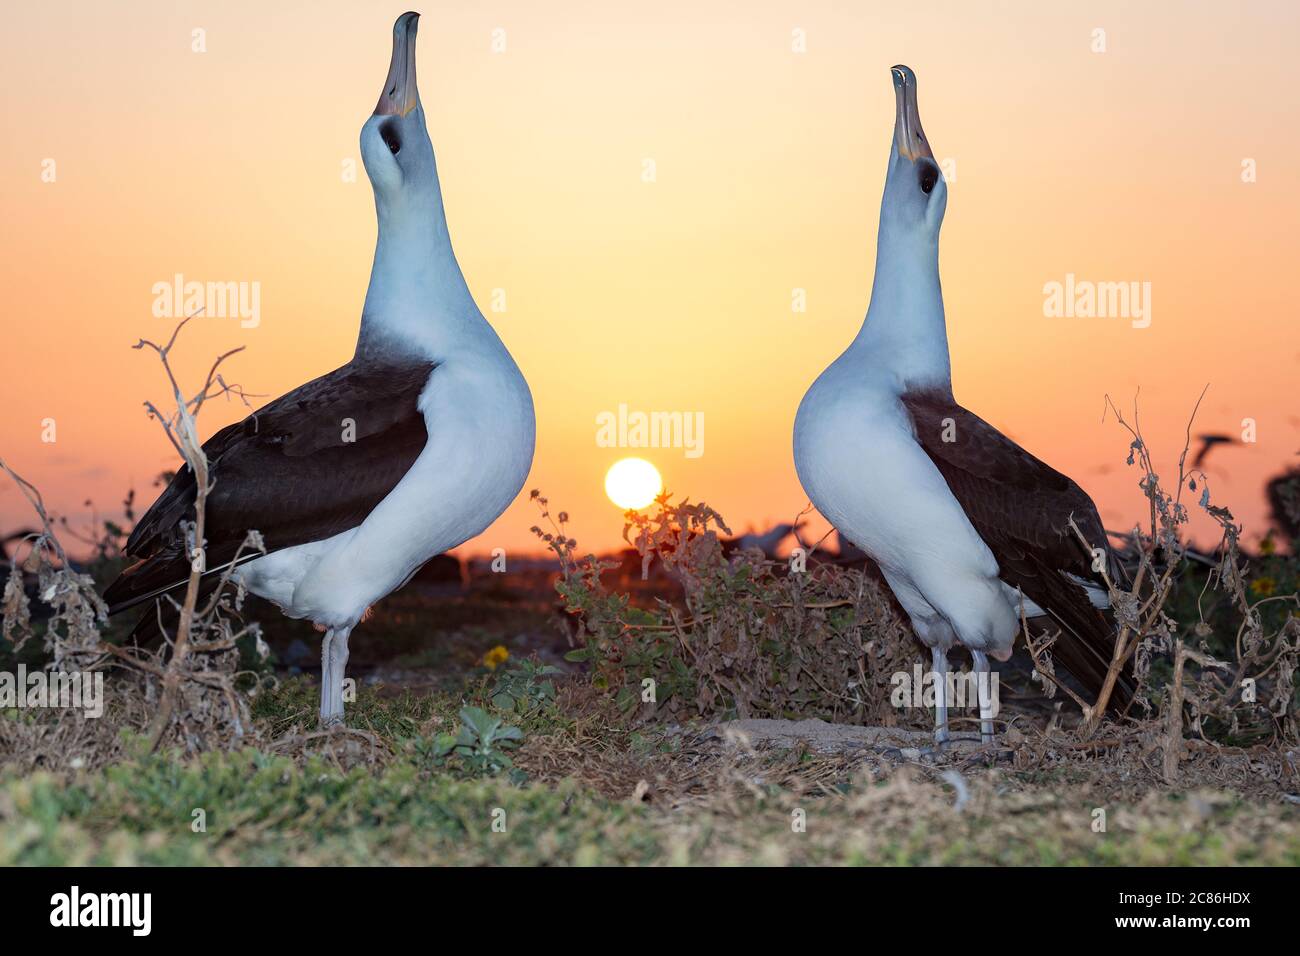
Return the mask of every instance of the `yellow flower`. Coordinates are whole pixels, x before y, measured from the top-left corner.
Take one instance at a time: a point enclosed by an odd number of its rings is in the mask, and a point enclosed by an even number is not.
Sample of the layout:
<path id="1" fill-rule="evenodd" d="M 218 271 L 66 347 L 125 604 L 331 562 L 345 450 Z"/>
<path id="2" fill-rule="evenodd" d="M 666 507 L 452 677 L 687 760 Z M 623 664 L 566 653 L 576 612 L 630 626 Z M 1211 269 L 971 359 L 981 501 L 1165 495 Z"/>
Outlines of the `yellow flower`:
<path id="1" fill-rule="evenodd" d="M 483 659 L 483 665 L 490 670 L 495 670 L 497 666 L 505 662 L 509 657 L 509 652 L 503 645 L 497 645 L 487 652 Z"/>
<path id="2" fill-rule="evenodd" d="M 1276 589 L 1276 582 L 1270 577 L 1262 577 L 1253 581 L 1251 585 L 1251 591 L 1256 594 L 1263 597 L 1267 597 L 1272 595 Z"/>

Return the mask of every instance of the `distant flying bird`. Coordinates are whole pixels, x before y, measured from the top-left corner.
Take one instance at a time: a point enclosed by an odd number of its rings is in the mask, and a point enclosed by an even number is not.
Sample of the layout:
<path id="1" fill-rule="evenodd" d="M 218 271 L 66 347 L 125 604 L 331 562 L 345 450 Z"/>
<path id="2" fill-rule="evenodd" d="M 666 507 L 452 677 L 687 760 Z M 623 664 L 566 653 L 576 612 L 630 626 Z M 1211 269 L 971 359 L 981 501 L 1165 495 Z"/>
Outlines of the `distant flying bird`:
<path id="1" fill-rule="evenodd" d="M 1200 443 L 1191 465 L 1192 468 L 1201 468 L 1210 451 L 1219 444 L 1235 444 L 1234 438 L 1228 435 L 1218 434 L 1201 434 L 1197 436 Z"/>
<path id="2" fill-rule="evenodd" d="M 947 201 L 946 185 L 920 124 L 914 72 L 903 65 L 892 69 L 896 98 L 896 121 L 881 209 L 872 300 L 863 326 L 851 345 L 812 385 L 799 407 L 794 428 L 794 455 L 799 478 L 812 501 L 836 528 L 874 559 L 907 614 L 919 639 L 932 650 L 936 689 L 943 690 L 948 651 L 957 643 L 970 650 L 977 673 L 989 672 L 988 654 L 1006 661 L 1018 629 L 1022 595 L 1026 616 L 1050 616 L 1064 632 L 1052 649 L 1058 662 L 1095 693 L 1100 689 L 1114 650 L 1115 630 L 1103 610 L 1109 603 L 1103 579 L 1068 524 L 1071 515 L 1116 581 L 1121 573 L 1094 505 L 1077 484 L 1028 453 L 954 400 L 938 264 L 938 239 Z M 941 692 L 936 698 L 936 741 L 947 741 L 947 698 Z M 1126 674 L 1115 688 L 1116 704 L 1127 704 L 1133 688 Z M 991 740 L 994 727 L 989 713 L 981 708 L 981 736 Z"/>
<path id="3" fill-rule="evenodd" d="M 379 231 L 356 351 L 350 363 L 278 398 L 241 422 L 218 431 L 204 446 L 214 483 L 206 514 L 206 575 L 216 575 L 230 565 L 249 528 L 262 532 L 268 553 L 239 566 L 234 575 L 253 593 L 274 602 L 290 617 L 308 619 L 324 632 L 320 717 L 324 724 L 341 722 L 349 634 L 373 604 L 398 588 L 428 560 L 485 530 L 515 498 L 527 476 L 534 450 L 535 422 L 530 390 L 511 356 L 473 301 L 452 249 L 435 162 L 416 82 L 415 46 L 418 14 L 405 13 L 396 21 L 390 69 L 377 108 L 362 128 L 359 146 L 375 197 Z M 196 489 L 192 472 L 184 467 L 139 522 L 128 540 L 127 553 L 137 559 L 105 592 L 114 613 L 179 588 L 189 575 L 185 525 L 193 520 Z"/>

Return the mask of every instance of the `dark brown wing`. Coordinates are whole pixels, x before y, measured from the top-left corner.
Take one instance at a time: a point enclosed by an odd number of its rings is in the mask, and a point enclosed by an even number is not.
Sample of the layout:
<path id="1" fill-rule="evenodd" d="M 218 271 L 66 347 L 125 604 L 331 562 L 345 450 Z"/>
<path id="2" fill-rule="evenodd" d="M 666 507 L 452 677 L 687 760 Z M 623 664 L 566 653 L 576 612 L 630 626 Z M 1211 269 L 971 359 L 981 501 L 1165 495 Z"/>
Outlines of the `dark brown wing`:
<path id="1" fill-rule="evenodd" d="M 205 444 L 213 487 L 207 501 L 205 565 L 210 575 L 230 563 L 250 528 L 261 532 L 268 552 L 324 539 L 357 526 L 404 476 L 427 443 L 427 429 L 416 402 L 434 367 L 431 362 L 400 365 L 347 365 L 292 391 L 241 421 L 217 432 Z M 183 468 L 135 527 L 127 542 L 127 554 L 138 559 L 104 593 L 113 614 L 182 584 L 189 575 L 184 528 L 194 520 L 196 481 L 189 467 Z"/>
<path id="2" fill-rule="evenodd" d="M 1093 502 L 1074 481 L 1037 459 L 976 415 L 959 406 L 947 392 L 906 393 L 902 400 L 912 419 L 918 441 L 946 480 L 947 484 L 998 561 L 1002 579 L 1046 611 L 1065 631 L 1052 650 L 1056 659 L 1096 696 L 1110 666 L 1116 631 L 1108 615 L 1091 604 L 1084 589 L 1065 575 L 1070 574 L 1104 587 L 1102 576 L 1092 570 L 1093 559 L 1069 526 L 1071 516 L 1092 548 L 1104 548 L 1112 580 L 1124 580 Z M 1131 662 L 1120 675 L 1112 701 L 1126 708 L 1133 694 Z"/>

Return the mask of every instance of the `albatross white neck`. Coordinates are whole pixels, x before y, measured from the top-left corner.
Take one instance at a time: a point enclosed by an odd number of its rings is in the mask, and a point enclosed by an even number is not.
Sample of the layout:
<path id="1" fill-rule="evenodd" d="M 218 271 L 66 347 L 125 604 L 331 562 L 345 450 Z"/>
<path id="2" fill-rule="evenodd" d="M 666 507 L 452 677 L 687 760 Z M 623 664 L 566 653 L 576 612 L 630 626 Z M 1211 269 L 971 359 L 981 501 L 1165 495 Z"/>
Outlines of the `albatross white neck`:
<path id="1" fill-rule="evenodd" d="M 448 350 L 478 339 L 488 327 L 473 300 L 451 244 L 437 173 L 431 164 L 425 182 L 407 188 L 391 199 L 376 197 L 378 232 L 374 260 L 363 312 L 357 353 L 403 351 L 440 361 Z"/>
<path id="2" fill-rule="evenodd" d="M 938 260 L 938 234 L 917 225 L 903 224 L 890 212 L 891 190 L 887 182 L 877 243 L 876 265 L 869 308 L 863 324 L 850 349 L 862 361 L 888 374 L 898 391 L 922 388 L 951 388 L 951 371 Z"/>

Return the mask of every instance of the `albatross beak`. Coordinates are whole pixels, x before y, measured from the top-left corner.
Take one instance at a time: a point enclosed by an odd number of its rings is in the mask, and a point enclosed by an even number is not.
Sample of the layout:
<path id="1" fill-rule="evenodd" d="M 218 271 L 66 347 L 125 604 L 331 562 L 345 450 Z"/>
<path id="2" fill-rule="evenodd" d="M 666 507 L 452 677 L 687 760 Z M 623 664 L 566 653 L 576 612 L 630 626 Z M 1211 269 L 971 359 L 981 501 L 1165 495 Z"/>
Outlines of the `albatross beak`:
<path id="1" fill-rule="evenodd" d="M 895 65 L 891 70 L 896 97 L 896 116 L 895 139 L 897 149 L 900 156 L 912 161 L 923 157 L 933 159 L 933 153 L 921 127 L 917 102 L 917 83 L 915 73 L 906 65 Z"/>
<path id="2" fill-rule="evenodd" d="M 418 105 L 415 47 L 419 13 L 406 12 L 395 21 L 392 57 L 385 85 L 375 110 L 375 115 L 391 115 L 406 116 Z"/>

